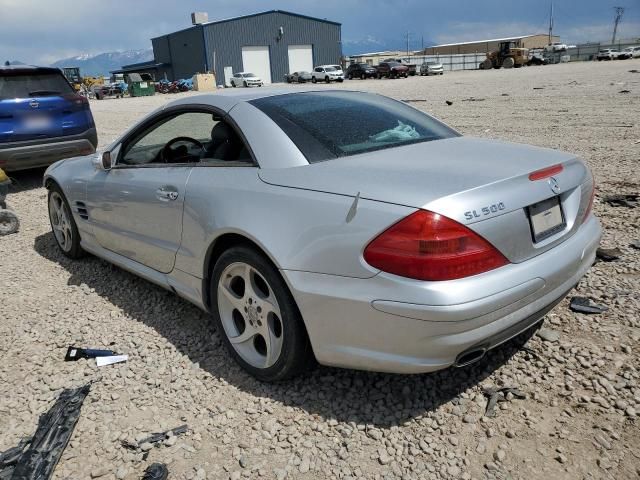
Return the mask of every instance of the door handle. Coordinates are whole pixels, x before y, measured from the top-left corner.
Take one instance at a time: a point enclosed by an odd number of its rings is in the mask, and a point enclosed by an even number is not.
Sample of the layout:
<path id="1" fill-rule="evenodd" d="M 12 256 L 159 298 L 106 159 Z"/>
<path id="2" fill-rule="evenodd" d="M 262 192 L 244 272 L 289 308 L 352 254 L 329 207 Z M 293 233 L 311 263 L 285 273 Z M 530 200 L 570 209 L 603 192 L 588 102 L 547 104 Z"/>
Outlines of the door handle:
<path id="1" fill-rule="evenodd" d="M 174 201 L 179 197 L 179 193 L 175 187 L 169 186 L 164 186 L 156 190 L 156 195 L 160 200 L 167 201 Z"/>

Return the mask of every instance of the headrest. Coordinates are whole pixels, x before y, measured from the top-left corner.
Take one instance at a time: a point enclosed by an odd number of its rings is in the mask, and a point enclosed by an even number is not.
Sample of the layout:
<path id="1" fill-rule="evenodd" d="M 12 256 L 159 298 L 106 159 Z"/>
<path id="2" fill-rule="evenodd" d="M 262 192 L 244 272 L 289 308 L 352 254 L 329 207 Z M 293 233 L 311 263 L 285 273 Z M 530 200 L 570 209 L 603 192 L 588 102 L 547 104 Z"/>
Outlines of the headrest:
<path id="1" fill-rule="evenodd" d="M 213 143 L 218 144 L 223 142 L 227 140 L 231 140 L 234 135 L 233 130 L 225 123 L 221 121 L 214 126 L 211 132 L 211 139 Z"/>

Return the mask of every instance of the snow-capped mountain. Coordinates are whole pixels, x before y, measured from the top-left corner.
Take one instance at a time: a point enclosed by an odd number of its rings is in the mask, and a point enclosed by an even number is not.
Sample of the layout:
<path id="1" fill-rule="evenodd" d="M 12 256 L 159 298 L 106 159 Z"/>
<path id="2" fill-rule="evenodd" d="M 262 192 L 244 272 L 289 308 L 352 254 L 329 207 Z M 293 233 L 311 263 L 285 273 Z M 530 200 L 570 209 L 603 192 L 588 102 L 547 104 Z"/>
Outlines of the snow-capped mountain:
<path id="1" fill-rule="evenodd" d="M 136 50 L 119 51 L 95 54 L 82 54 L 56 61 L 51 66 L 60 68 L 65 67 L 79 67 L 81 75 L 85 76 L 89 75 L 93 76 L 104 75 L 108 75 L 111 70 L 118 69 L 125 65 L 153 60 L 153 49 Z"/>

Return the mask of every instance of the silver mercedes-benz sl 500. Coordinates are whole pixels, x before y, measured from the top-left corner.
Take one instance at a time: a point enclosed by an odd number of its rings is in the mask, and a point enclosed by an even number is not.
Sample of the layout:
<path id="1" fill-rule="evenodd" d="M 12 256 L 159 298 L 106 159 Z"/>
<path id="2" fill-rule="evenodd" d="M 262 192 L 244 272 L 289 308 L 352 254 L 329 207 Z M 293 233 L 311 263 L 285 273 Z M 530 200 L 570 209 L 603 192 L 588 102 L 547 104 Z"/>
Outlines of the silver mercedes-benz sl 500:
<path id="1" fill-rule="evenodd" d="M 535 147 L 465 137 L 428 115 L 403 103 L 378 95 L 346 91 L 281 90 L 275 88 L 184 97 L 150 114 L 100 153 L 58 162 L 46 171 L 44 182 L 49 191 L 48 208 L 54 236 L 63 254 L 76 259 L 87 251 L 170 290 L 210 312 L 233 358 L 261 381 L 274 381 L 291 377 L 314 363 L 358 369 L 403 373 L 425 372 L 477 362 L 486 352 L 539 322 L 577 283 L 592 265 L 602 229 L 592 212 L 594 180 L 586 165 L 573 155 Z"/>

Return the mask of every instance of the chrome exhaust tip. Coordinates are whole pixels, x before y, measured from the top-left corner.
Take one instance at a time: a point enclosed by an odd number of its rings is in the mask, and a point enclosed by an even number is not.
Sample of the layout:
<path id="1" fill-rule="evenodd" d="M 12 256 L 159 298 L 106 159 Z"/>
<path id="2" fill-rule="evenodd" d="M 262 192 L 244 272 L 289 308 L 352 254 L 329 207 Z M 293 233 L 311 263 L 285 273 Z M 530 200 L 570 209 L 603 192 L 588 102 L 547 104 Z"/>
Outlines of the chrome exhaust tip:
<path id="1" fill-rule="evenodd" d="M 457 356 L 453 366 L 459 368 L 464 367 L 477 362 L 483 358 L 487 351 L 487 348 L 483 347 L 473 347 L 473 348 L 463 352 Z"/>

